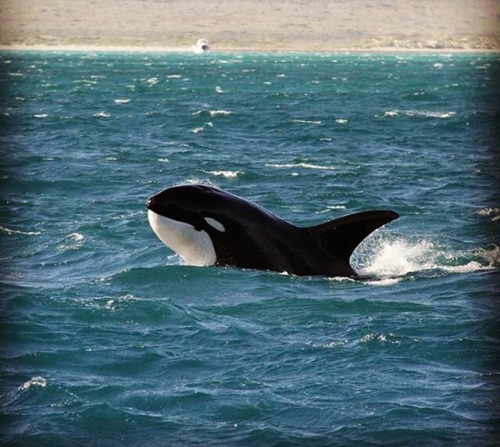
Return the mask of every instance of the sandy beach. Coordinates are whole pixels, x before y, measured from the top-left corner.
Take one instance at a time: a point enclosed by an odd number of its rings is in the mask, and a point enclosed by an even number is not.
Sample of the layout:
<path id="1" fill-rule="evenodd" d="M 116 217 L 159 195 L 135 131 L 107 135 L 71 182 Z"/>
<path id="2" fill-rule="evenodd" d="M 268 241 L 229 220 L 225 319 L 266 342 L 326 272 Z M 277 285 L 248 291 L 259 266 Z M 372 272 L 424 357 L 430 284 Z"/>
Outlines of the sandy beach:
<path id="1" fill-rule="evenodd" d="M 95 0 L 0 0 L 0 47 L 5 48 L 73 48 L 174 50 L 189 50 L 194 42 L 201 37 L 208 39 L 213 50 L 292 51 L 385 50 L 500 50 L 500 2 L 496 0 L 292 0 Z"/>

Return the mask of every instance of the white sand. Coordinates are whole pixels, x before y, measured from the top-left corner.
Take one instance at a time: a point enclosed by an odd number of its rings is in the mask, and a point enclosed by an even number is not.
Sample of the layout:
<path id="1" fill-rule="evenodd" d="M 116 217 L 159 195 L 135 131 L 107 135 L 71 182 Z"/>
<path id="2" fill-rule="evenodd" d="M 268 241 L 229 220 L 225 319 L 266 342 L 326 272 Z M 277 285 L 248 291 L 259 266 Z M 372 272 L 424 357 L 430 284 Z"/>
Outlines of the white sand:
<path id="1" fill-rule="evenodd" d="M 0 46 L 5 47 L 38 47 L 124 49 L 170 49 L 187 50 L 200 37 L 207 38 L 215 50 L 264 50 L 329 51 L 348 49 L 480 49 L 500 50 L 500 0 L 0 0 Z"/>

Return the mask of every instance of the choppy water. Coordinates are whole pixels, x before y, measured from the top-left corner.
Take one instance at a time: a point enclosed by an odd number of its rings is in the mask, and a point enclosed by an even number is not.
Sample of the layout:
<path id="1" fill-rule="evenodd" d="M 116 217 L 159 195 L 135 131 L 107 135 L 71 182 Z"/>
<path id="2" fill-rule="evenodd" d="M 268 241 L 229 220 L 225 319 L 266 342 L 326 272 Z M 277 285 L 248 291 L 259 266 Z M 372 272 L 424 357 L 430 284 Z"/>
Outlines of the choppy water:
<path id="1" fill-rule="evenodd" d="M 399 55 L 189 54 L 1 53 L 1 184 L 1 445 L 31 446 L 298 445 L 494 445 L 499 426 L 499 237 L 500 215 L 498 141 L 498 55 Z M 266 272 L 186 266 L 155 237 L 146 220 L 145 199 L 166 186 L 189 182 L 213 184 L 254 201 L 298 225 L 313 225 L 353 212 L 377 208 L 395 209 L 402 217 L 373 235 L 356 250 L 352 263 L 369 279 L 361 281 L 289 276 Z"/>

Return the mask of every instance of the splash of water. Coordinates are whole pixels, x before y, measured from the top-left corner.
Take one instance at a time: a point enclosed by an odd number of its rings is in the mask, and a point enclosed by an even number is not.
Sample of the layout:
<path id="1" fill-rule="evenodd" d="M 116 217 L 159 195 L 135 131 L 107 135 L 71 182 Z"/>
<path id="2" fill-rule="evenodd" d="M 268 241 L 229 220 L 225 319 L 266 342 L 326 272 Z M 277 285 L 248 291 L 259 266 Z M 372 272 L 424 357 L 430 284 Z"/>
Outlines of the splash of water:
<path id="1" fill-rule="evenodd" d="M 489 248 L 479 248 L 471 250 L 456 250 L 425 239 L 412 241 L 399 238 L 395 239 L 384 237 L 375 240 L 371 240 L 367 244 L 355 258 L 358 265 L 357 271 L 362 275 L 386 280 L 401 278 L 407 275 L 435 271 L 441 273 L 467 273 L 482 270 L 497 269 L 500 265 L 500 248 L 495 245 Z"/>
<path id="2" fill-rule="evenodd" d="M 42 387 L 42 388 L 46 387 L 48 383 L 46 379 L 40 376 L 36 376 L 19 386 L 19 390 L 23 391 L 33 387 Z"/>

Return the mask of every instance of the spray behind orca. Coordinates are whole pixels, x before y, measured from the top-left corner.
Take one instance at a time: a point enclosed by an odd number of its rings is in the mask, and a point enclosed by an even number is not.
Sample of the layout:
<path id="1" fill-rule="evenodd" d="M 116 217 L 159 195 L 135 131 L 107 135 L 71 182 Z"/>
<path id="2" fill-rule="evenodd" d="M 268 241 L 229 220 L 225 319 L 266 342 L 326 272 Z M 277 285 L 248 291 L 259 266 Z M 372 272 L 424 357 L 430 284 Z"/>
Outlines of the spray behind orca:
<path id="1" fill-rule="evenodd" d="M 398 213 L 386 210 L 366 211 L 350 215 L 311 227 L 298 227 L 276 216 L 267 210 L 247 200 L 222 190 L 204 185 L 183 185 L 168 188 L 148 199 L 147 203 L 149 223 L 160 240 L 183 258 L 188 264 L 202 266 L 210 265 L 275 271 L 298 275 L 320 275 L 332 277 L 357 277 L 356 273 L 349 263 L 353 251 L 367 236 L 380 227 L 398 218 Z"/>

